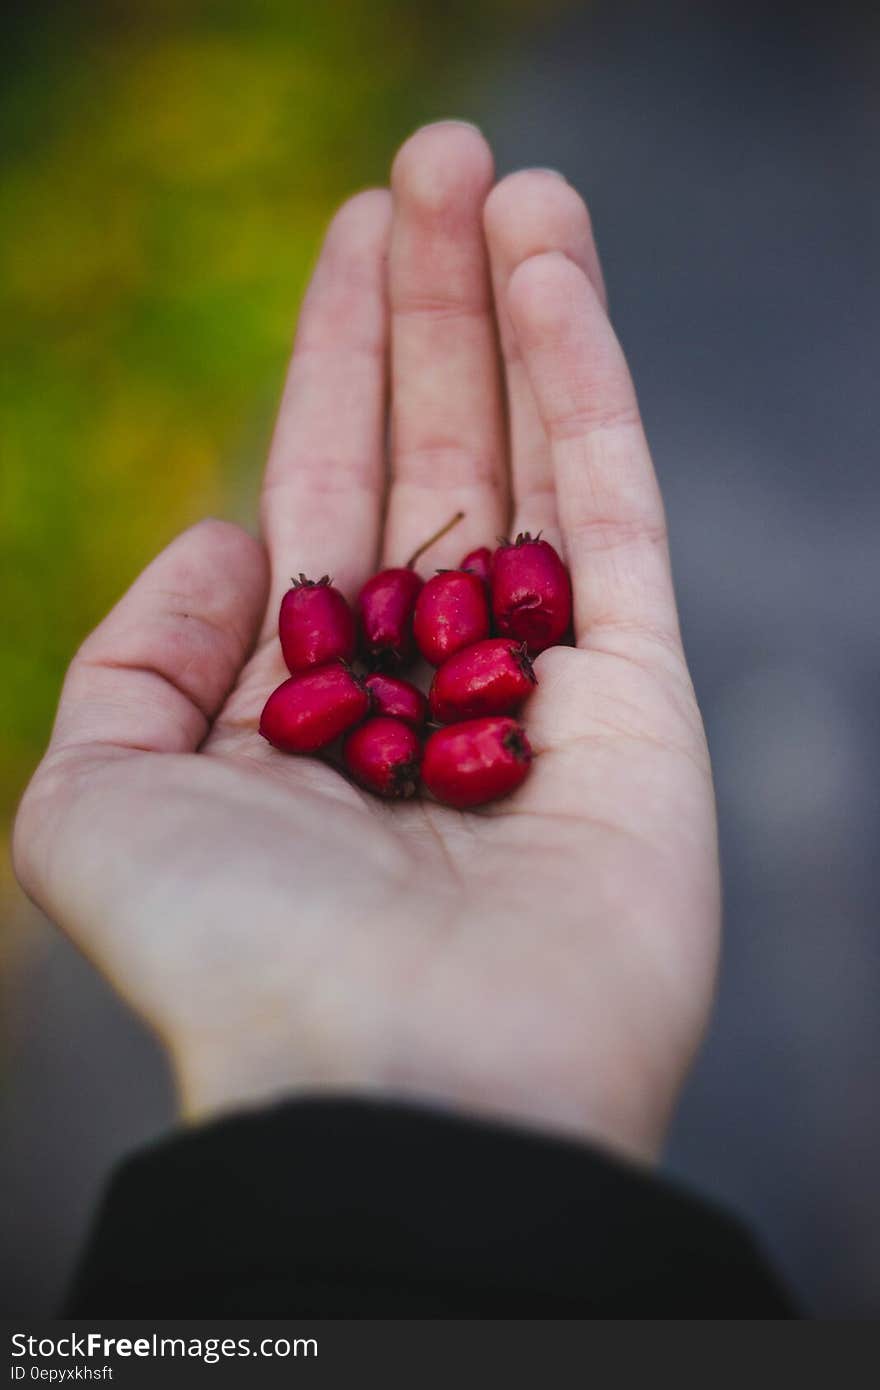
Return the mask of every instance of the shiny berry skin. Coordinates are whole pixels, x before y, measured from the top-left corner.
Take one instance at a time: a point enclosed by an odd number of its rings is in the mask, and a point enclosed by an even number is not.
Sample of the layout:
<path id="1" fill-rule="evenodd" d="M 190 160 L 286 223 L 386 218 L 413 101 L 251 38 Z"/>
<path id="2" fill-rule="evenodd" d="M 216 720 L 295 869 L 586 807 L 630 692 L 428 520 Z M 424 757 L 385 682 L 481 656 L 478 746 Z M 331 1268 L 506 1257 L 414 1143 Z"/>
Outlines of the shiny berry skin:
<path id="1" fill-rule="evenodd" d="M 378 671 L 366 677 L 364 684 L 371 694 L 373 713 L 402 721 L 417 730 L 422 729 L 427 719 L 428 703 L 422 691 L 410 682 Z"/>
<path id="2" fill-rule="evenodd" d="M 493 553 L 489 548 L 484 546 L 470 552 L 460 561 L 459 569 L 472 571 L 487 585 L 491 584 Z"/>
<path id="3" fill-rule="evenodd" d="M 455 527 L 464 517 L 464 511 L 457 511 L 439 530 L 422 542 L 412 554 L 404 567 L 386 569 L 373 576 L 363 587 L 358 598 L 358 614 L 362 650 L 367 661 L 376 669 L 396 669 L 414 660 L 417 654 L 412 629 L 413 610 L 424 581 L 415 573 L 415 565 L 423 553 Z"/>
<path id="4" fill-rule="evenodd" d="M 365 656 L 370 663 L 383 669 L 400 667 L 414 660 L 416 652 L 413 630 L 413 613 L 418 596 L 423 586 L 423 581 L 414 570 L 407 568 L 392 568 L 376 573 L 363 587 L 358 598 L 358 612 L 362 646 Z"/>
<path id="5" fill-rule="evenodd" d="M 325 747 L 366 717 L 370 708 L 370 697 L 359 678 L 343 663 L 337 662 L 300 673 L 288 679 L 271 694 L 262 712 L 259 732 L 274 746 L 286 752 L 309 753 Z"/>
<path id="6" fill-rule="evenodd" d="M 355 624 L 353 612 L 342 593 L 332 585 L 328 575 L 315 582 L 301 575 L 282 599 L 279 615 L 279 635 L 285 663 L 292 674 L 336 660 L 351 661 L 355 650 Z"/>
<path id="7" fill-rule="evenodd" d="M 438 722 L 446 724 L 493 715 L 508 715 L 514 713 L 531 693 L 537 681 L 524 643 L 518 644 L 509 638 L 489 638 L 457 652 L 435 673 L 429 695 L 431 718 Z"/>
<path id="8" fill-rule="evenodd" d="M 528 773 L 533 755 L 523 728 L 511 717 L 487 717 L 450 725 L 433 733 L 425 745 L 422 766 L 422 780 L 436 799 L 459 810 L 481 805 L 507 795 L 521 785 Z"/>
<path id="9" fill-rule="evenodd" d="M 490 629 L 490 616 L 485 584 L 476 574 L 457 570 L 438 572 L 425 584 L 418 597 L 415 607 L 413 628 L 417 645 L 423 657 L 434 666 L 438 666 L 456 652 L 488 636 Z"/>
<path id="10" fill-rule="evenodd" d="M 571 584 L 567 569 L 552 545 L 526 532 L 518 536 L 514 542 L 502 545 L 495 552 L 492 577 L 492 607 L 497 630 L 501 634 L 527 643 L 529 651 L 534 655 L 561 641 L 567 632 L 572 614 Z"/>
<path id="11" fill-rule="evenodd" d="M 392 798 L 408 798 L 417 790 L 422 750 L 421 740 L 412 728 L 396 719 L 379 716 L 368 720 L 348 735 L 343 746 L 343 761 L 352 778 L 362 787 L 380 796 Z"/>

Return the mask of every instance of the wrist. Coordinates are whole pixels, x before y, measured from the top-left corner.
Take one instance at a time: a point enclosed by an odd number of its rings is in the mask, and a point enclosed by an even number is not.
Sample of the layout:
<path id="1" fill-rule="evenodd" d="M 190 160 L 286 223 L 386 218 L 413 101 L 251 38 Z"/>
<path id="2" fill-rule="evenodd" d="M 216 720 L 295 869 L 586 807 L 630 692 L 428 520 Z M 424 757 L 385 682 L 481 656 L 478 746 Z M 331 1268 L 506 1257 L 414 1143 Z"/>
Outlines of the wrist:
<path id="1" fill-rule="evenodd" d="M 263 1028 L 244 1031 L 230 1027 L 227 1041 L 208 1034 L 170 1045 L 169 1052 L 181 1119 L 188 1124 L 206 1123 L 230 1111 L 262 1107 L 307 1094 L 360 1094 L 376 1088 L 362 1062 L 348 1063 L 339 1050 L 306 1042 L 301 1036 L 280 1038 L 274 1031 Z"/>
<path id="2" fill-rule="evenodd" d="M 287 1036 L 283 1040 L 264 1027 L 257 1033 L 229 1029 L 235 1048 L 209 1034 L 170 1049 L 181 1117 L 188 1124 L 208 1123 L 226 1113 L 315 1096 L 341 1096 L 419 1104 L 474 1118 L 495 1121 L 600 1146 L 625 1159 L 651 1165 L 659 1157 L 670 1116 L 669 1088 L 654 1085 L 634 1086 L 632 1078 L 614 1078 L 606 1072 L 603 1084 L 597 1084 L 595 1075 L 575 1085 L 564 1067 L 553 1076 L 536 1077 L 527 1066 L 487 1072 L 432 1065 L 430 1059 L 413 1053 L 369 1064 L 370 1049 L 362 1046 L 348 1048 Z"/>

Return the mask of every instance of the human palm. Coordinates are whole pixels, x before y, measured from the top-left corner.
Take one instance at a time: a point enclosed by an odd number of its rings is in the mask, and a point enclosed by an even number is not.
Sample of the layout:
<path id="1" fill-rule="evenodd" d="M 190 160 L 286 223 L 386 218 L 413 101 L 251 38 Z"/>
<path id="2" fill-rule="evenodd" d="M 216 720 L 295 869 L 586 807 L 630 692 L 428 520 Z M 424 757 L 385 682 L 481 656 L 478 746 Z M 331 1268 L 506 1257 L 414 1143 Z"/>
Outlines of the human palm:
<path id="1" fill-rule="evenodd" d="M 655 1152 L 709 1006 L 719 918 L 713 796 L 704 736 L 679 639 L 659 497 L 626 368 L 603 307 L 601 280 L 584 205 L 566 182 L 542 170 L 513 175 L 493 188 L 489 148 L 472 129 L 447 122 L 414 135 L 396 158 L 391 189 L 355 197 L 334 220 L 305 303 L 263 489 L 263 545 L 225 522 L 201 523 L 162 553 L 83 647 L 69 670 L 51 746 L 24 799 L 16 829 L 16 862 L 24 884 L 167 1042 L 192 1116 L 293 1091 L 337 1089 L 405 1095 L 597 1138 L 636 1156 Z M 505 530 L 541 529 L 563 547 L 573 574 L 577 646 L 544 652 L 526 718 L 536 761 L 515 796 L 465 814 L 425 800 L 387 804 L 363 794 L 326 762 L 282 756 L 255 732 L 265 695 L 286 675 L 274 629 L 279 599 L 294 572 L 327 572 L 351 595 L 380 559 L 394 564 L 458 507 L 466 520 L 426 558 L 441 566 Z M 390 487 L 385 492 L 386 408 L 391 389 Z"/>

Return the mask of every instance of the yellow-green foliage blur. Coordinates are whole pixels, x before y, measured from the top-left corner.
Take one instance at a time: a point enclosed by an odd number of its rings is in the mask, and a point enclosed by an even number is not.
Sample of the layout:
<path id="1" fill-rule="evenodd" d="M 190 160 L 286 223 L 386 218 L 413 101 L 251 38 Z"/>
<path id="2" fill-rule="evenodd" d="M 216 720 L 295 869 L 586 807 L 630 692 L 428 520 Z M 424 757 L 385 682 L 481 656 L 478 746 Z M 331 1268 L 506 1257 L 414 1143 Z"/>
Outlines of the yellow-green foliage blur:
<path id="1" fill-rule="evenodd" d="M 385 178 L 393 148 L 412 126 L 439 115 L 479 113 L 484 75 L 538 3 L 419 3 L 262 0 L 221 4 L 108 0 L 45 6 L 39 0 L 13 24 L 0 78 L 0 339 L 0 420 L 3 625 L 0 694 L 0 836 L 47 735 L 63 671 L 76 645 L 144 564 L 172 535 L 205 512 L 253 518 L 252 497 L 304 282 L 331 208 L 347 193 Z"/>

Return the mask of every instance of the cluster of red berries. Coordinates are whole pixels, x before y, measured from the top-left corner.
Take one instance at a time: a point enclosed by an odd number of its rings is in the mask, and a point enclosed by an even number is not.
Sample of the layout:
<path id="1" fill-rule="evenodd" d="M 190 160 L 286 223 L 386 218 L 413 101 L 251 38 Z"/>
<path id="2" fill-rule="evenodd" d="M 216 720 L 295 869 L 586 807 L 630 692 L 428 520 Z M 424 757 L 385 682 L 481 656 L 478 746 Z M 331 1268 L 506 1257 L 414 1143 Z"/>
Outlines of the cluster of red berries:
<path id="1" fill-rule="evenodd" d="M 466 555 L 456 570 L 441 570 L 425 583 L 413 569 L 420 555 L 462 517 L 460 513 L 401 568 L 385 569 L 366 582 L 357 599 L 357 616 L 327 575 L 315 582 L 301 575 L 282 599 L 279 618 L 280 645 L 291 676 L 270 695 L 261 715 L 260 732 L 273 746 L 290 753 L 315 753 L 345 735 L 341 759 L 352 778 L 363 788 L 384 797 L 411 797 L 421 779 L 436 800 L 462 809 L 490 802 L 514 790 L 526 778 L 533 756 L 524 730 L 514 717 L 536 683 L 530 657 L 567 639 L 571 618 L 571 586 L 568 572 L 552 545 L 526 532 L 492 552 L 485 546 Z M 428 696 L 399 674 L 420 656 L 436 669 Z M 371 673 L 361 676 L 351 664 L 358 656 Z M 438 726 L 423 740 L 428 723 Z"/>

